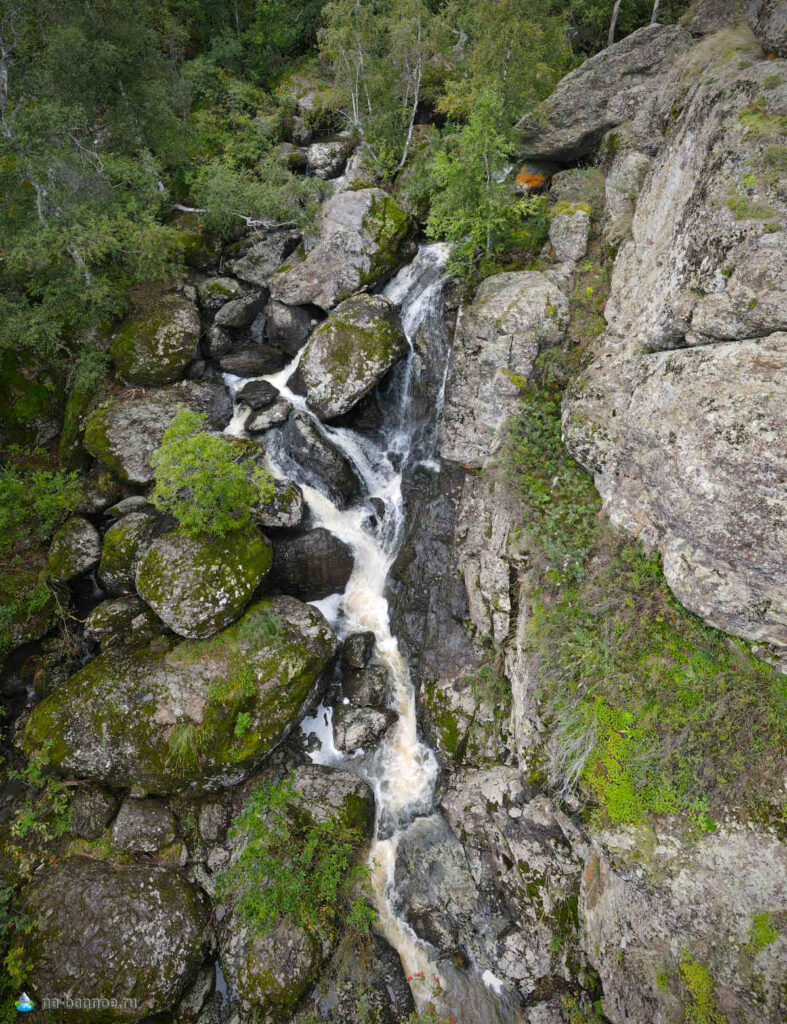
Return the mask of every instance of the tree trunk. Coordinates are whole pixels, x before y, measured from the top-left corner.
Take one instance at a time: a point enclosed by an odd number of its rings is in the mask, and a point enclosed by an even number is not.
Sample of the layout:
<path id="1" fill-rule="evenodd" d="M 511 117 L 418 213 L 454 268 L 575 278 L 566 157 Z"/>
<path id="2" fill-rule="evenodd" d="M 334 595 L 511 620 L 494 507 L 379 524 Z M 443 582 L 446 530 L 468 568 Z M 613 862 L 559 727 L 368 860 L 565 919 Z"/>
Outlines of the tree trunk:
<path id="1" fill-rule="evenodd" d="M 654 0 L 654 3 L 651 20 L 650 24 L 652 25 L 657 23 L 658 12 L 660 3 L 660 0 Z"/>
<path id="2" fill-rule="evenodd" d="M 608 35 L 608 46 L 612 46 L 614 42 L 615 32 L 621 0 L 615 0 Z"/>

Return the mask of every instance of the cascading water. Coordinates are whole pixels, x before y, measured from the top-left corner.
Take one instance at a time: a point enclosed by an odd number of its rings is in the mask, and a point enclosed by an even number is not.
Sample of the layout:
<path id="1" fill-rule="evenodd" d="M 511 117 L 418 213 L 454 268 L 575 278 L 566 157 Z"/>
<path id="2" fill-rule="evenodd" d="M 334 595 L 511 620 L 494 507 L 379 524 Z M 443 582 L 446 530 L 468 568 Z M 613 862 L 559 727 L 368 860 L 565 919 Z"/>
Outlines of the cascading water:
<path id="1" fill-rule="evenodd" d="M 405 514 L 402 487 L 402 471 L 418 462 L 433 466 L 434 444 L 445 384 L 450 345 L 443 317 L 444 268 L 449 254 L 447 245 L 422 246 L 415 259 L 388 283 L 382 293 L 398 307 L 410 350 L 379 395 L 384 425 L 377 436 L 362 435 L 350 429 L 323 425 L 311 414 L 304 398 L 286 386 L 300 359 L 300 354 L 280 372 L 266 377 L 294 407 L 310 416 L 315 428 L 350 460 L 366 492 L 361 503 L 342 510 L 319 489 L 319 485 L 286 451 L 267 445 L 271 471 L 300 483 L 315 526 L 325 528 L 352 547 L 355 566 L 344 593 L 316 602 L 341 637 L 357 631 L 373 631 L 376 641 L 376 659 L 388 668 L 392 689 L 391 705 L 399 716 L 378 747 L 344 764 L 364 777 L 374 789 L 376 804 L 375 836 L 370 853 L 372 887 L 378 914 L 377 927 L 399 953 L 406 973 L 419 980 L 413 989 L 417 1002 L 436 1001 L 444 1013 L 461 1013 L 462 1022 L 511 1021 L 510 1015 L 502 1013 L 494 988 L 483 982 L 479 971 L 469 975 L 441 963 L 439 978 L 443 988 L 437 1000 L 434 993 L 438 975 L 433 952 L 395 912 L 394 871 L 399 837 L 415 816 L 432 813 L 438 766 L 434 753 L 419 736 L 415 695 L 408 666 L 392 633 L 384 587 L 404 536 Z M 302 723 L 303 732 L 315 735 L 320 742 L 311 755 L 316 763 L 335 764 L 345 759 L 334 747 L 330 710 L 320 707 L 316 715 Z M 440 387 L 427 413 L 415 416 L 413 398 L 420 384 L 424 359 L 417 349 L 420 343 Z M 239 406 L 226 432 L 241 436 L 247 410 Z M 245 380 L 225 375 L 226 384 L 235 393 Z"/>

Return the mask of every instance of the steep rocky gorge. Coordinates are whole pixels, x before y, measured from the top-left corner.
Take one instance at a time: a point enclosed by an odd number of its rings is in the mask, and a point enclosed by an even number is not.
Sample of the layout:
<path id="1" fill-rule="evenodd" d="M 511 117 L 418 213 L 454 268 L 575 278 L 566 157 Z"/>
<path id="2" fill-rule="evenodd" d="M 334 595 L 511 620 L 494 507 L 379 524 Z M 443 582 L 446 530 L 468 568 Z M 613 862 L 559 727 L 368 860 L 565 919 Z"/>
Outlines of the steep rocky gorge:
<path id="1" fill-rule="evenodd" d="M 779 5 L 750 4 L 750 25 L 717 0 L 705 0 L 681 26 L 645 28 L 581 65 L 546 101 L 539 124 L 520 124 L 522 158 L 565 168 L 551 175 L 549 243 L 533 267 L 494 274 L 466 297 L 444 276 L 445 247 L 420 245 L 412 217 L 386 192 L 354 177 L 345 142 L 311 155 L 314 173 L 338 181 L 310 239 L 284 232 L 239 240 L 229 258 L 200 260 L 189 283 L 122 327 L 109 342 L 118 381 L 84 409 L 71 409 L 96 490 L 43 553 L 54 581 L 87 598 L 79 649 L 65 657 L 46 647 L 56 608 L 16 624 L 6 687 L 36 695 L 14 724 L 13 742 L 31 755 L 41 748 L 74 788 L 71 836 L 21 893 L 24 912 L 41 917 L 19 946 L 33 992 L 136 999 L 135 1005 L 85 1019 L 268 1022 L 398 1022 L 431 1001 L 459 1022 L 771 1024 L 787 1016 L 787 850 L 784 844 L 784 748 L 766 751 L 780 788 L 765 795 L 756 816 L 730 800 L 709 824 L 680 810 L 615 821 L 588 785 L 564 786 L 555 773 L 556 719 L 544 701 L 545 666 L 531 639 L 546 599 L 543 572 L 506 459 L 524 388 L 562 377 L 562 437 L 569 453 L 594 476 L 606 522 L 660 557 L 664 576 L 679 605 L 746 644 L 731 647 L 742 660 L 752 646 L 765 667 L 785 665 L 787 601 L 784 558 L 786 485 L 787 217 L 784 165 L 787 114 L 787 49 Z M 252 934 L 217 881 L 243 847 L 227 830 L 255 785 L 290 776 L 305 812 L 317 822 L 342 814 L 358 826 L 371 852 L 378 932 L 359 948 L 280 919 L 266 935 Z M 265 464 L 276 476 L 275 493 L 254 512 L 255 526 L 221 541 L 194 540 L 149 502 L 154 452 L 180 406 L 205 415 L 207 428 L 235 447 L 240 464 Z M 606 297 L 603 322 L 588 330 L 588 311 Z M 13 865 L 3 857 L 3 884 L 16 885 Z M 603 540 L 587 556 L 603 563 Z"/>

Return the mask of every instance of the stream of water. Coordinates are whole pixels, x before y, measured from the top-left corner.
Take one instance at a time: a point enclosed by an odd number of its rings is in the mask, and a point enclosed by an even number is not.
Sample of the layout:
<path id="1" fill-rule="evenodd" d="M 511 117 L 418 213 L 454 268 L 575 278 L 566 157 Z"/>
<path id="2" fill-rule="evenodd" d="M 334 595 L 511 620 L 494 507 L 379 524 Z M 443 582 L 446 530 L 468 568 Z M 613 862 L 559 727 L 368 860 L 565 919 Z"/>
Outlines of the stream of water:
<path id="1" fill-rule="evenodd" d="M 406 511 L 402 489 L 402 472 L 419 462 L 436 468 L 434 449 L 447 372 L 450 342 L 443 315 L 444 269 L 449 253 L 447 245 L 422 246 L 414 260 L 390 281 L 382 291 L 399 309 L 410 352 L 378 392 L 384 427 L 375 436 L 320 423 L 310 412 L 305 400 L 286 386 L 299 361 L 300 353 L 281 372 L 263 377 L 277 387 L 283 397 L 310 416 L 316 429 L 350 460 L 366 492 L 359 503 L 340 510 L 313 479 L 285 453 L 267 448 L 272 472 L 300 483 L 314 526 L 326 528 L 353 548 L 354 569 L 344 592 L 316 602 L 341 637 L 359 631 L 373 631 L 376 641 L 375 660 L 387 667 L 391 683 L 391 706 L 399 716 L 376 749 L 349 759 L 334 747 L 330 709 L 321 706 L 301 727 L 319 741 L 310 756 L 317 764 L 341 764 L 365 777 L 374 790 L 376 806 L 375 830 L 369 858 L 378 929 L 399 953 L 419 1005 L 434 1001 L 439 1009 L 464 1023 L 511 1020 L 501 1012 L 495 984 L 485 983 L 479 971 L 463 972 L 441 962 L 439 973 L 442 990 L 437 998 L 436 955 L 397 914 L 394 872 L 399 839 L 415 816 L 432 813 L 438 769 L 436 757 L 419 735 L 415 694 L 408 665 L 392 633 L 385 590 L 388 575 L 404 537 Z M 439 394 L 428 415 L 415 416 L 413 397 L 421 383 L 424 361 L 417 349 L 429 349 L 431 373 L 438 367 Z M 241 436 L 248 410 L 239 405 L 226 432 Z M 234 393 L 247 381 L 226 375 L 227 384 Z M 370 516 L 371 498 L 378 508 L 385 512 Z"/>

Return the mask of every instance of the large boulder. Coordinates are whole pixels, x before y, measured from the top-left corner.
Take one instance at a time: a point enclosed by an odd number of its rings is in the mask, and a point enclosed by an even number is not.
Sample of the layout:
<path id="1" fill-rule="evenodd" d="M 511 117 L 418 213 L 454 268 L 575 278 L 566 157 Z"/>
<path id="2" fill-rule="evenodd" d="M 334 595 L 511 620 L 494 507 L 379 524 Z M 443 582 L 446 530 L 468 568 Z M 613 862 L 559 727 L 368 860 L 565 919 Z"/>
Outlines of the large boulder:
<path id="1" fill-rule="evenodd" d="M 112 598 L 102 602 L 89 612 L 84 623 L 84 635 L 86 639 L 105 645 L 122 642 L 130 637 L 134 621 L 141 615 L 145 615 L 146 611 L 153 618 L 153 614 L 136 594 Z"/>
<path id="2" fill-rule="evenodd" d="M 222 371 L 244 378 L 273 374 L 284 367 L 286 359 L 281 350 L 265 344 L 251 344 L 221 357 L 218 362 Z"/>
<path id="3" fill-rule="evenodd" d="M 472 305 L 462 310 L 457 326 L 449 370 L 442 430 L 441 453 L 444 458 L 475 465 L 483 464 L 500 443 L 496 433 L 515 410 L 520 390 L 516 378 L 528 378 L 539 351 L 558 345 L 564 339 L 569 317 L 568 302 L 561 290 L 541 272 L 506 272 L 487 278 L 479 287 Z"/>
<path id="4" fill-rule="evenodd" d="M 173 530 L 154 541 L 139 561 L 136 576 L 136 589 L 166 624 L 182 637 L 199 638 L 210 636 L 237 619 L 270 569 L 272 557 L 270 542 L 255 527 L 233 531 L 222 537 L 205 535 L 193 536 L 180 529 Z"/>
<path id="5" fill-rule="evenodd" d="M 743 637 L 787 646 L 787 581 L 783 553 L 787 539 L 782 481 L 787 470 L 786 430 L 787 301 L 787 204 L 770 162 L 780 133 L 778 118 L 787 116 L 787 62 L 727 61 L 710 69 L 682 101 L 668 145 L 649 172 L 633 218 L 631 235 L 618 252 L 607 309 L 608 331 L 596 347 L 597 358 L 576 380 L 564 402 L 564 438 L 573 456 L 594 472 L 607 514 L 614 522 L 662 553 L 666 579 L 681 602 L 712 624 Z M 770 88 L 779 72 L 783 82 Z"/>
<path id="6" fill-rule="evenodd" d="M 149 865 L 113 865 L 94 859 L 73 857 L 41 875 L 23 892 L 20 905 L 32 924 L 19 941 L 28 990 L 37 1003 L 44 997 L 76 1000 L 73 1004 L 79 1019 L 88 1022 L 137 1021 L 172 1007 L 193 978 L 206 952 L 205 945 L 208 911 L 202 898 L 180 875 Z"/>
<path id="7" fill-rule="evenodd" d="M 134 315 L 119 328 L 110 341 L 110 351 L 120 377 L 130 385 L 162 385 L 177 380 L 183 376 L 187 366 L 195 357 L 200 331 L 200 317 L 196 306 L 186 296 L 174 294 L 165 297 L 150 310 Z"/>
<path id="8" fill-rule="evenodd" d="M 282 741 L 307 707 L 322 672 L 338 649 L 335 636 L 319 611 L 292 598 L 280 597 L 254 604 L 240 621 L 210 640 L 112 650 L 94 659 L 34 708 L 27 725 L 24 743 L 28 752 L 51 740 L 50 759 L 59 770 L 119 787 L 137 786 L 149 793 L 200 792 L 238 783 Z M 243 729 L 236 727 L 241 713 Z"/>
<path id="9" fill-rule="evenodd" d="M 274 547 L 271 581 L 278 588 L 303 600 L 317 600 L 344 590 L 352 572 L 354 564 L 352 549 L 328 530 L 317 528 L 295 536 L 278 540 Z"/>
<path id="10" fill-rule="evenodd" d="M 72 516 L 56 531 L 52 539 L 47 562 L 47 574 L 54 582 L 67 582 L 95 567 L 98 563 L 101 553 L 101 542 L 97 529 L 88 520 L 81 516 Z"/>
<path id="11" fill-rule="evenodd" d="M 153 482 L 153 472 L 150 462 L 151 455 L 160 447 L 165 431 L 181 406 L 206 415 L 211 426 L 222 430 L 232 417 L 232 401 L 222 383 L 215 381 L 192 382 L 185 380 L 161 389 L 140 394 L 137 390 L 124 391 L 112 398 L 90 416 L 85 431 L 84 446 L 94 457 L 127 483 L 145 485 Z"/>
<path id="12" fill-rule="evenodd" d="M 309 475 L 314 486 L 325 494 L 341 508 L 347 507 L 358 495 L 360 488 L 359 481 L 349 461 L 327 437 L 317 429 L 312 420 L 305 412 L 294 412 L 288 418 L 284 426 L 265 435 L 265 443 L 276 457 L 294 463 Z"/>
<path id="13" fill-rule="evenodd" d="M 744 9 L 746 19 L 752 31 L 766 54 L 787 57 L 787 9 L 781 0 L 745 0 Z"/>
<path id="14" fill-rule="evenodd" d="M 360 294 L 343 301 L 312 334 L 305 348 L 298 367 L 307 391 L 307 403 L 321 420 L 330 420 L 347 412 L 370 391 L 395 363 L 407 353 L 408 347 L 395 306 L 383 297 Z"/>
<path id="15" fill-rule="evenodd" d="M 275 300 L 271 300 L 266 308 L 267 319 L 266 330 L 266 336 L 270 343 L 280 348 L 290 356 L 294 356 L 309 336 L 314 322 L 312 315 L 308 310 L 297 306 L 289 306 Z"/>
<path id="16" fill-rule="evenodd" d="M 215 325 L 221 328 L 241 328 L 250 325 L 265 308 L 268 298 L 268 290 L 264 288 L 249 294 L 233 299 L 222 305 L 216 314 L 214 320 Z"/>
<path id="17" fill-rule="evenodd" d="M 652 25 L 635 31 L 619 42 L 588 59 L 575 71 L 564 78 L 537 111 L 536 116 L 526 115 L 517 125 L 520 152 L 531 159 L 555 161 L 564 164 L 571 164 L 588 155 L 608 131 L 641 115 L 653 100 L 657 78 L 671 70 L 676 58 L 692 45 L 691 35 L 679 26 Z"/>
<path id="18" fill-rule="evenodd" d="M 384 191 L 375 188 L 338 193 L 322 207 L 317 237 L 302 251 L 298 251 L 270 280 L 271 297 L 289 305 L 316 304 L 327 311 L 360 288 L 372 286 L 390 276 L 412 256 L 414 224 L 409 215 Z"/>

